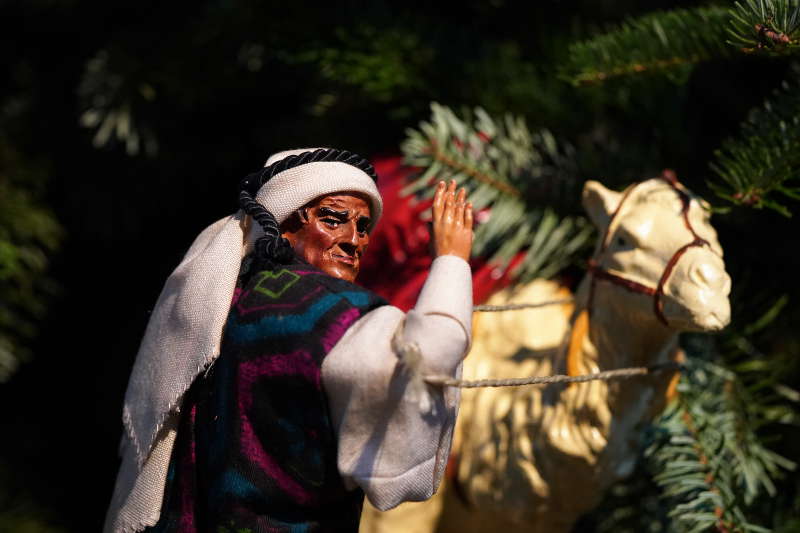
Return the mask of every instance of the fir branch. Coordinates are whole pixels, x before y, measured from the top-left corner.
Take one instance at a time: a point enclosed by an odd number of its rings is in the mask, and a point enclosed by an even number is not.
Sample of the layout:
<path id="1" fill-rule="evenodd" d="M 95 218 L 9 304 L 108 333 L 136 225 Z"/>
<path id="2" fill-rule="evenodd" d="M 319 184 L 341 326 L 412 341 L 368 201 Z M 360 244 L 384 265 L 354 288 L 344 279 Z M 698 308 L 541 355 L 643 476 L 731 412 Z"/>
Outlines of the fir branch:
<path id="1" fill-rule="evenodd" d="M 55 282 L 48 276 L 49 259 L 58 249 L 63 238 L 63 230 L 51 211 L 44 206 L 37 191 L 37 182 L 43 181 L 44 169 L 37 169 L 27 173 L 18 169 L 34 166 L 7 144 L 6 139 L 0 137 L 0 383 L 7 381 L 21 363 L 31 356 L 29 345 L 38 332 L 38 324 L 45 315 L 49 298 L 55 291 Z"/>
<path id="2" fill-rule="evenodd" d="M 112 51 L 102 50 L 87 62 L 78 92 L 83 110 L 79 120 L 80 126 L 94 132 L 91 144 L 97 148 L 104 148 L 119 144 L 125 146 L 125 152 L 130 156 L 137 156 L 143 153 L 152 157 L 158 153 L 158 142 L 151 123 L 152 113 L 151 108 L 158 94 L 153 84 L 146 81 L 137 79 L 137 59 L 117 49 Z"/>
<path id="3" fill-rule="evenodd" d="M 775 55 L 796 52 L 800 49 L 800 3 L 796 0 L 746 0 L 743 4 L 735 1 L 735 8 L 731 10 L 732 19 L 729 30 L 730 36 L 734 39 L 729 42 L 747 52 L 764 51 Z"/>
<path id="4" fill-rule="evenodd" d="M 310 45 L 308 50 L 300 52 L 278 51 L 282 59 L 290 63 L 313 64 L 322 78 L 356 88 L 369 98 L 379 102 L 389 102 L 401 98 L 403 94 L 423 86 L 424 70 L 433 59 L 435 53 L 423 41 L 420 34 L 394 28 L 381 28 L 363 22 L 351 28 L 338 27 L 335 31 L 335 40 L 329 44 Z"/>
<path id="5" fill-rule="evenodd" d="M 532 134 L 522 118 L 509 115 L 498 121 L 479 108 L 462 119 L 447 107 L 433 103 L 431 121 L 421 123 L 418 130 L 408 130 L 406 139 L 402 145 L 406 163 L 421 170 L 404 190 L 405 194 L 419 193 L 428 196 L 432 194 L 429 184 L 434 178 L 444 180 L 453 179 L 470 190 L 470 199 L 478 215 L 473 250 L 475 255 L 487 257 L 493 263 L 506 266 L 523 250 L 528 250 L 510 275 L 520 280 L 552 276 L 572 261 L 588 240 L 592 230 L 582 217 L 559 216 L 553 206 L 565 204 L 565 198 L 572 196 L 575 183 L 569 148 L 560 148 L 550 133 L 544 130 Z"/>
<path id="6" fill-rule="evenodd" d="M 643 73 L 657 73 L 689 68 L 694 64 L 715 57 L 730 56 L 735 50 L 726 43 L 730 14 L 727 8 L 714 6 L 658 12 L 624 22 L 618 29 L 572 45 L 569 50 L 568 64 L 562 69 L 562 76 L 576 85 L 599 83 L 620 76 Z"/>
<path id="7" fill-rule="evenodd" d="M 733 56 L 737 51 L 746 52 L 764 51 L 774 55 L 785 55 L 795 53 L 800 49 L 800 5 L 797 0 L 748 0 L 743 4 L 736 2 L 732 10 L 720 5 L 658 12 L 625 21 L 617 29 L 570 46 L 568 64 L 562 68 L 562 76 L 576 85 L 592 84 L 627 75 L 647 73 L 676 73 L 688 71 L 694 64 L 712 59 Z"/>
<path id="8" fill-rule="evenodd" d="M 792 213 L 780 200 L 780 195 L 793 199 L 800 198 L 800 102 L 800 84 L 795 81 L 784 83 L 762 107 L 753 110 L 742 125 L 739 137 L 725 141 L 715 153 L 716 161 L 710 164 L 720 179 L 709 182 L 709 186 L 721 197 L 735 204 L 757 208 L 770 208 L 788 217 Z"/>
<path id="9" fill-rule="evenodd" d="M 441 163 L 446 167 L 451 168 L 456 172 L 461 172 L 479 181 L 510 195 L 519 197 L 521 194 L 519 190 L 495 176 L 489 171 L 480 171 L 471 167 L 465 163 L 450 157 L 445 150 L 442 149 L 435 140 L 431 140 L 431 150 L 432 156 L 436 161 Z"/>
<path id="10" fill-rule="evenodd" d="M 658 422 L 659 436 L 646 452 L 652 471 L 659 472 L 654 479 L 661 487 L 663 497 L 670 501 L 670 515 L 682 531 L 702 531 L 713 529 L 721 532 L 736 531 L 768 531 L 747 519 L 748 507 L 762 493 L 774 494 L 775 487 L 772 479 L 783 470 L 794 469 L 794 464 L 764 447 L 756 432 L 757 426 L 742 408 L 743 397 L 756 402 L 735 374 L 716 363 L 690 358 L 687 371 L 679 386 L 680 395 Z"/>
<path id="11" fill-rule="evenodd" d="M 684 344 L 689 355 L 679 388 L 678 397 L 651 430 L 653 437 L 645 455 L 648 459 L 648 469 L 657 473 L 654 479 L 660 486 L 675 525 L 682 531 L 769 531 L 751 521 L 756 500 L 775 497 L 777 490 L 774 480 L 797 466 L 793 463 L 764 446 L 766 439 L 760 433 L 766 425 L 783 422 L 785 418 L 779 415 L 786 408 L 787 396 L 772 392 L 786 387 L 779 382 L 781 374 L 771 364 L 755 365 L 752 352 L 742 352 L 742 332 L 753 334 L 768 327 L 786 304 L 786 298 L 780 298 L 748 326 L 728 329 L 727 338 L 714 345 L 706 335 L 690 335 Z M 736 364 L 735 359 L 746 357 L 745 364 Z M 727 360 L 734 360 L 734 365 L 728 366 Z"/>

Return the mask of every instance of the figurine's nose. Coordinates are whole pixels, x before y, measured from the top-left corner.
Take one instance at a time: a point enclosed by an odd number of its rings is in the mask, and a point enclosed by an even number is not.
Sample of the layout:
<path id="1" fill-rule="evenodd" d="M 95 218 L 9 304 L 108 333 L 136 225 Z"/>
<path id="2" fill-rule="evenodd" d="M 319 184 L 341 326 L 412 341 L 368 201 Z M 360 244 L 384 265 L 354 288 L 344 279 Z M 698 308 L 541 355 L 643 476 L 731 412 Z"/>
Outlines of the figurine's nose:
<path id="1" fill-rule="evenodd" d="M 346 226 L 346 232 L 339 243 L 340 248 L 347 254 L 352 256 L 356 255 L 360 245 L 365 246 L 368 239 L 357 231 L 355 224 L 349 223 Z"/>
<path id="2" fill-rule="evenodd" d="M 350 242 L 344 241 L 339 243 L 340 249 L 348 255 L 353 257 L 356 253 L 357 247 L 358 246 Z"/>
<path id="3" fill-rule="evenodd" d="M 354 245 L 352 246 L 357 246 L 359 242 L 359 235 L 355 223 L 348 223 L 347 228 L 348 234 L 347 232 L 346 238 L 348 243 Z"/>

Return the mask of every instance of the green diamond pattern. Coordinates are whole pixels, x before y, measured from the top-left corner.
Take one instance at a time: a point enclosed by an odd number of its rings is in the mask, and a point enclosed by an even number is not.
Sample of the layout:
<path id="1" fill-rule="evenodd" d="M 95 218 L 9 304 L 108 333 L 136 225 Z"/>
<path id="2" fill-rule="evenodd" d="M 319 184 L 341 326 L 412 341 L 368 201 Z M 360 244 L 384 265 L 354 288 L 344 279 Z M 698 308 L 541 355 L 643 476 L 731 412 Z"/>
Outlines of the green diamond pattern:
<path id="1" fill-rule="evenodd" d="M 282 294 L 300 279 L 299 275 L 283 268 L 280 272 L 267 271 L 263 271 L 257 274 L 260 278 L 254 289 L 254 290 L 271 298 L 275 299 L 279 298 Z"/>

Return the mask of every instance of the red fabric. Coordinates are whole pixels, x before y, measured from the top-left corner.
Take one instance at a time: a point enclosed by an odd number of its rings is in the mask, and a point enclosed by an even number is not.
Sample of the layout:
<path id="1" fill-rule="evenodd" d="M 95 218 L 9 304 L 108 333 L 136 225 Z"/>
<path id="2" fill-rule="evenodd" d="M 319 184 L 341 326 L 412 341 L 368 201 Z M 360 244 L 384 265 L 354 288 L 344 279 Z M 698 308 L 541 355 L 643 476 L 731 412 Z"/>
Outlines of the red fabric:
<path id="1" fill-rule="evenodd" d="M 372 161 L 378 175 L 378 187 L 383 198 L 384 208 L 382 217 L 371 235 L 370 243 L 357 282 L 387 299 L 392 304 L 405 311 L 413 307 L 426 278 L 431 263 L 429 223 L 421 218 L 422 213 L 431 206 L 431 200 L 420 201 L 412 196 L 401 197 L 400 192 L 406 183 L 406 177 L 415 169 L 402 165 L 400 155 L 377 156 Z M 475 303 L 482 303 L 492 294 L 510 283 L 508 272 L 490 265 L 482 258 L 476 258 L 471 261 L 473 273 L 473 298 Z M 521 253 L 511 263 L 512 267 L 522 259 Z"/>

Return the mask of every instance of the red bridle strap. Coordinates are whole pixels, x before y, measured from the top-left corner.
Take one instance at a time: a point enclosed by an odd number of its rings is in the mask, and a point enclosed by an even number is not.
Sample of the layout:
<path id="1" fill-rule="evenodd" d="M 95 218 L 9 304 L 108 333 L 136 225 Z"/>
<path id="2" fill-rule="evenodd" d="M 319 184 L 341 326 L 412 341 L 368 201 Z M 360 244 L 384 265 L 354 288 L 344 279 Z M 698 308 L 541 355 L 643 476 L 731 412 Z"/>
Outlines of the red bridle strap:
<path id="1" fill-rule="evenodd" d="M 601 268 L 593 258 L 589 260 L 588 269 L 592 276 L 598 279 L 611 282 L 620 286 L 631 292 L 645 294 L 649 296 L 654 296 L 657 290 L 640 283 L 610 272 Z"/>
<path id="2" fill-rule="evenodd" d="M 654 308 L 655 313 L 661 322 L 667 325 L 667 320 L 663 313 L 663 302 L 662 298 L 664 287 L 672 272 L 675 266 L 683 254 L 691 247 L 708 245 L 708 242 L 702 238 L 696 237 L 694 241 L 686 244 L 676 251 L 667 264 L 663 272 L 655 291 Z"/>

